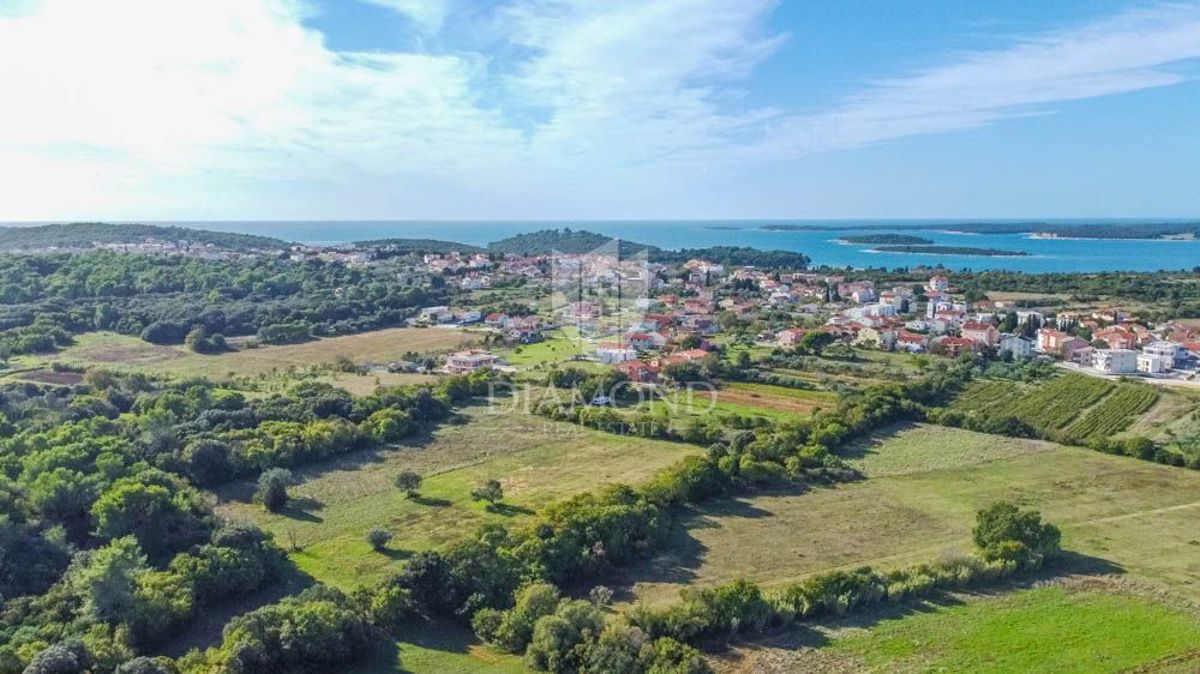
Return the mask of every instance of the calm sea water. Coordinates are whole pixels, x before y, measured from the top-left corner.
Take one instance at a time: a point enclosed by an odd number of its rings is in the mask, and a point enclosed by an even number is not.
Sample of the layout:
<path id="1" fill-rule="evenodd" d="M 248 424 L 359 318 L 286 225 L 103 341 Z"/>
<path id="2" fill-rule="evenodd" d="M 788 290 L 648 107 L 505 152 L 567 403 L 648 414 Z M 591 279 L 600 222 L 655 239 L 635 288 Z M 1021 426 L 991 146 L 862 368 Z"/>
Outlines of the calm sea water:
<path id="1" fill-rule="evenodd" d="M 668 249 L 731 245 L 798 251 L 808 255 L 816 265 L 893 268 L 941 265 L 950 269 L 1001 269 L 1030 272 L 1076 272 L 1113 270 L 1146 271 L 1192 269 L 1200 264 L 1200 241 L 1118 240 L 1059 240 L 1031 239 L 1025 234 L 967 234 L 951 231 L 954 224 L 964 221 L 806 221 L 802 224 L 839 227 L 837 231 L 772 231 L 760 229 L 764 221 L 720 221 L 452 222 L 391 221 L 185 222 L 167 223 L 213 230 L 258 234 L 293 241 L 324 244 L 384 238 L 429 238 L 481 245 L 515 234 L 557 227 L 587 230 Z M 1028 257 L 988 257 L 870 252 L 871 246 L 842 244 L 835 241 L 840 236 L 863 233 L 866 228 L 872 233 L 892 231 L 924 237 L 942 245 L 1027 251 Z M 894 229 L 900 223 L 905 229 Z"/>

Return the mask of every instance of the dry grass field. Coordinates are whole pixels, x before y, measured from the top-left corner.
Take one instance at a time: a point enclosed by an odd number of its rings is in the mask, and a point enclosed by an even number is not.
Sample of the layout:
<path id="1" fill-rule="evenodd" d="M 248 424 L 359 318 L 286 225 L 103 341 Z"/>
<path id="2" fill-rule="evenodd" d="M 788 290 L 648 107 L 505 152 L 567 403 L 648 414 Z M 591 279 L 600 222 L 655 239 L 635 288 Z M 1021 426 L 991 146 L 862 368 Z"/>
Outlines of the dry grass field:
<path id="1" fill-rule="evenodd" d="M 249 501 L 254 486 L 249 480 L 220 489 L 218 511 L 233 519 L 250 521 L 274 533 L 285 546 L 294 538 L 301 549 L 292 556 L 300 568 L 319 580 L 345 588 L 378 580 L 414 551 L 437 547 L 472 533 L 478 525 L 489 521 L 517 525 L 552 500 L 615 482 L 636 483 L 700 448 L 688 445 L 611 435 L 511 411 L 493 415 L 486 407 L 466 410 L 462 423 L 443 426 L 428 437 L 390 449 L 360 452 L 294 471 L 300 483 L 291 489 L 293 502 L 279 514 L 269 513 Z M 470 499 L 470 489 L 489 479 L 501 480 L 507 504 L 493 512 Z M 425 476 L 420 499 L 408 499 L 393 484 L 396 473 L 411 469 Z M 388 528 L 395 536 L 387 552 L 374 552 L 364 537 L 374 527 Z"/>
<path id="2" fill-rule="evenodd" d="M 135 337 L 106 332 L 84 334 L 77 338 L 77 343 L 57 353 L 44 356 L 28 356 L 15 359 L 14 365 L 25 368 L 57 362 L 78 366 L 96 366 L 181 376 L 203 376 L 213 379 L 260 378 L 331 365 L 345 358 L 356 364 L 389 362 L 402 359 L 406 353 L 437 353 L 451 351 L 473 343 L 478 337 L 458 330 L 407 328 L 395 328 L 350 335 L 320 339 L 300 344 L 264 346 L 247 349 L 247 339 L 230 340 L 235 350 L 215 355 L 196 354 L 180 346 L 163 346 L 151 344 Z M 381 373 L 362 376 L 338 372 L 334 378 L 354 392 L 373 391 L 376 376 L 383 385 L 429 381 L 427 377 Z"/>
<path id="3" fill-rule="evenodd" d="M 768 493 L 711 503 L 683 518 L 668 552 L 625 574 L 626 600 L 671 601 L 684 586 L 711 585 L 746 577 L 770 586 L 829 569 L 866 564 L 886 568 L 927 561 L 945 553 L 968 551 L 975 511 L 1001 498 L 1036 508 L 1063 529 L 1066 549 L 1101 558 L 1133 575 L 1165 584 L 1181 594 L 1200 599 L 1200 473 L 1138 460 L 1034 441 L 1012 440 L 955 429 L 919 425 L 892 429 L 850 450 L 848 456 L 868 477 L 863 481 L 798 493 Z"/>

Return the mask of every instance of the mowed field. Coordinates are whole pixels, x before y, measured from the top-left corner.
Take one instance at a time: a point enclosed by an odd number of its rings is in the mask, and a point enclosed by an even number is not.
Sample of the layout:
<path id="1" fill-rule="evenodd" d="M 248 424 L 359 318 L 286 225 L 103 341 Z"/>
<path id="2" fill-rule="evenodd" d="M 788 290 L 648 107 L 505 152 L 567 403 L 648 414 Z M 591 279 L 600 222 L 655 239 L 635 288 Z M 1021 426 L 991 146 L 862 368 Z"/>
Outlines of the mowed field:
<path id="1" fill-rule="evenodd" d="M 517 525 L 552 500 L 617 482 L 636 483 L 700 448 L 688 445 L 606 434 L 509 410 L 498 413 L 483 407 L 465 410 L 462 423 L 441 426 L 431 436 L 387 450 L 365 451 L 293 472 L 300 482 L 291 489 L 293 503 L 276 515 L 249 501 L 254 486 L 249 480 L 220 489 L 218 511 L 234 519 L 252 522 L 274 533 L 284 547 L 294 539 L 301 549 L 291 555 L 298 566 L 316 579 L 345 589 L 379 580 L 415 551 L 435 548 L 470 534 L 481 524 L 489 521 Z M 471 500 L 470 489 L 491 478 L 501 481 L 506 503 L 494 512 Z M 419 499 L 408 499 L 392 482 L 401 470 L 413 470 L 425 476 Z M 373 527 L 384 527 L 395 535 L 386 552 L 373 551 L 364 538 Z"/>
<path id="2" fill-rule="evenodd" d="M 730 382 L 722 385 L 717 394 L 719 401 L 727 404 L 793 414 L 808 415 L 818 408 L 829 409 L 837 405 L 837 395 L 830 392 L 798 389 L 759 383 Z"/>
<path id="3" fill-rule="evenodd" d="M 745 577 L 770 586 L 829 569 L 862 565 L 890 568 L 931 560 L 943 554 L 969 551 L 975 512 L 993 501 L 1005 499 L 1038 509 L 1064 531 L 1063 547 L 1098 559 L 1096 563 L 1162 584 L 1187 597 L 1200 601 L 1200 472 L 1042 442 L 1004 438 L 942 427 L 915 425 L 891 429 L 847 450 L 847 458 L 868 476 L 862 481 L 800 493 L 771 493 L 713 503 L 689 512 L 677 529 L 669 552 L 626 573 L 624 600 L 671 602 L 685 585 L 713 585 Z"/>
<path id="4" fill-rule="evenodd" d="M 956 595 L 938 604 L 928 603 L 907 607 L 885 607 L 866 615 L 855 616 L 805 632 L 781 635 L 753 648 L 739 648 L 723 659 L 722 672 L 862 672 L 896 674 L 939 672 L 986 674 L 1028 673 L 1035 674 L 1106 674 L 1132 670 L 1149 674 L 1181 674 L 1200 670 L 1200 620 L 1193 609 L 1158 600 L 1154 594 L 1120 581 L 1090 579 L 1059 582 L 1042 587 L 979 595 Z"/>
<path id="5" fill-rule="evenodd" d="M 154 345 L 135 337 L 106 332 L 90 333 L 79 336 L 75 344 L 57 353 L 44 356 L 18 358 L 14 364 L 20 367 L 30 367 L 54 361 L 81 366 L 96 366 L 182 376 L 203 376 L 215 379 L 254 377 L 286 372 L 290 369 L 327 365 L 346 359 L 354 363 L 384 363 L 402 359 L 407 352 L 436 353 L 454 350 L 476 341 L 476 336 L 456 330 L 410 328 L 393 328 L 351 335 L 320 339 L 300 344 L 244 348 L 245 340 L 231 340 L 236 350 L 214 355 L 196 354 L 181 346 Z M 372 384 L 377 377 L 382 384 L 410 383 L 429 380 L 424 376 L 382 373 L 362 376 L 338 374 L 342 379 L 360 387 Z"/>

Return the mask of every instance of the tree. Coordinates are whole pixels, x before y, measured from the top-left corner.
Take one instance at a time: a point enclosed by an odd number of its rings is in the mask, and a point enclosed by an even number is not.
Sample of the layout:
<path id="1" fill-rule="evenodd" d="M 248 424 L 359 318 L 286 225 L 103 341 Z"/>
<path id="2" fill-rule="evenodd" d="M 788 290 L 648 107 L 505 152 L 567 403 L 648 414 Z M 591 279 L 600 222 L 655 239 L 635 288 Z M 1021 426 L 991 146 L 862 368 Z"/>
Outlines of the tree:
<path id="1" fill-rule="evenodd" d="M 141 656 L 127 662 L 117 667 L 114 674 L 175 674 L 176 670 L 169 658 L 163 657 L 153 657 Z"/>
<path id="2" fill-rule="evenodd" d="M 23 671 L 23 674 L 71 674 L 82 673 L 88 669 L 89 661 L 87 650 L 79 640 L 73 639 L 57 644 L 51 645 L 37 654 Z"/>
<path id="3" fill-rule="evenodd" d="M 262 473 L 259 478 L 254 496 L 255 501 L 264 505 L 268 510 L 275 511 L 284 506 L 289 499 L 287 488 L 292 482 L 292 475 L 290 471 L 280 468 L 273 468 Z"/>
<path id="4" fill-rule="evenodd" d="M 98 549 L 83 558 L 82 562 L 68 570 L 69 587 L 83 600 L 82 612 L 93 619 L 105 622 L 116 623 L 124 621 L 133 605 L 137 578 L 146 568 L 146 558 L 133 536 L 126 536 L 112 541 L 109 545 Z"/>
<path id="5" fill-rule="evenodd" d="M 599 585 L 592 588 L 589 593 L 589 599 L 595 607 L 602 609 L 610 603 L 614 595 L 613 591 L 609 588 L 603 585 Z"/>
<path id="6" fill-rule="evenodd" d="M 408 411 L 391 408 L 385 408 L 372 413 L 365 422 L 365 429 L 374 441 L 381 444 L 397 441 L 414 431 L 415 425 Z"/>
<path id="7" fill-rule="evenodd" d="M 796 346 L 799 351 L 816 355 L 820 355 L 824 348 L 834 342 L 836 338 L 832 333 L 821 331 L 813 331 L 805 334 Z"/>
<path id="8" fill-rule="evenodd" d="M 471 493 L 472 498 L 477 501 L 484 500 L 489 503 L 489 509 L 494 508 L 496 504 L 502 500 L 504 495 L 501 483 L 497 480 L 492 479 L 474 488 Z"/>
<path id="9" fill-rule="evenodd" d="M 602 630 L 604 623 L 602 614 L 588 602 L 580 600 L 567 600 L 560 602 L 554 614 L 543 616 L 535 623 L 531 640 L 526 653 L 526 662 L 534 669 L 552 672 L 575 672 L 581 664 L 580 660 L 586 655 L 586 649 L 581 647 L 589 636 L 598 635 Z"/>
<path id="10" fill-rule="evenodd" d="M 135 536 L 142 548 L 154 556 L 194 542 L 207 536 L 206 527 L 193 512 L 184 486 L 154 471 L 116 481 L 96 500 L 90 511 L 97 524 L 96 533 L 103 538 L 115 538 L 131 534 Z"/>
<path id="11" fill-rule="evenodd" d="M 422 482 L 422 477 L 417 473 L 409 469 L 398 474 L 395 479 L 395 485 L 400 489 L 406 493 L 409 498 L 415 498 L 419 493 L 419 489 Z"/>
<path id="12" fill-rule="evenodd" d="M 197 353 L 205 353 L 208 351 L 207 344 L 207 332 L 203 326 L 198 326 L 189 331 L 185 339 L 185 346 L 190 350 Z"/>
<path id="13" fill-rule="evenodd" d="M 378 551 L 384 549 L 394 536 L 391 532 L 382 528 L 377 527 L 370 530 L 367 535 L 367 541 L 371 544 L 372 548 Z"/>
<path id="14" fill-rule="evenodd" d="M 507 652 L 518 653 L 524 651 L 532 636 L 535 624 L 540 618 L 553 614 L 560 602 L 560 596 L 557 588 L 547 583 L 531 583 L 517 591 L 514 607 L 506 611 L 498 611 L 487 609 L 477 612 L 472 623 L 477 635 L 482 639 Z"/>
<path id="15" fill-rule="evenodd" d="M 998 501 L 977 513 L 976 524 L 973 530 L 973 540 L 982 551 L 984 557 L 990 560 L 1001 559 L 1024 563 L 1040 564 L 1044 557 L 1058 552 L 1061 535 L 1057 527 L 1042 521 L 1040 514 L 1035 510 L 1022 510 L 1010 502 Z"/>

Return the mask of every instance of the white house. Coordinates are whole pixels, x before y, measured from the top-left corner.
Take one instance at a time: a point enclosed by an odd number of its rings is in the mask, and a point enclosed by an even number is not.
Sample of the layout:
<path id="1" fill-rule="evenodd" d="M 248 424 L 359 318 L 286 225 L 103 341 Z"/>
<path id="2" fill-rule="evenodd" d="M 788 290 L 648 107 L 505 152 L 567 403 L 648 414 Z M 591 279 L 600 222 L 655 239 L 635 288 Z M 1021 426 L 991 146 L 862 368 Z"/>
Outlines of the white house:
<path id="1" fill-rule="evenodd" d="M 599 360 L 603 363 L 609 365 L 613 365 L 628 361 L 637 359 L 637 351 L 627 344 L 617 342 L 605 342 L 597 345 L 596 353 Z"/>
<path id="2" fill-rule="evenodd" d="M 1024 336 L 1005 333 L 1000 335 L 998 349 L 999 353 L 1010 353 L 1014 359 L 1025 359 L 1033 356 L 1034 348 L 1034 344 L 1032 340 Z"/>
<path id="3" fill-rule="evenodd" d="M 1162 340 L 1149 343 L 1143 349 L 1144 354 L 1162 357 L 1166 363 L 1168 369 L 1173 368 L 1179 360 L 1183 360 L 1186 356 L 1185 350 L 1178 344 L 1174 342 Z"/>
<path id="4" fill-rule="evenodd" d="M 657 309 L 661 304 L 656 298 L 637 298 L 634 303 L 635 308 L 643 311 Z"/>
<path id="5" fill-rule="evenodd" d="M 462 374 L 492 369 L 498 357 L 486 351 L 474 349 L 451 354 L 447 357 L 446 366 L 447 371 L 454 374 Z"/>
<path id="6" fill-rule="evenodd" d="M 1097 349 L 1093 352 L 1092 361 L 1093 369 L 1109 374 L 1125 374 L 1137 372 L 1137 360 L 1138 352 L 1128 349 Z"/>
<path id="7" fill-rule="evenodd" d="M 459 313 L 457 317 L 458 322 L 463 324 L 476 323 L 482 320 L 481 312 L 477 310 L 466 310 Z"/>
<path id="8" fill-rule="evenodd" d="M 454 315 L 447 306 L 433 306 L 422 308 L 419 313 L 419 318 L 434 323 L 446 323 L 454 321 Z"/>
<path id="9" fill-rule="evenodd" d="M 1174 364 L 1173 358 L 1165 356 L 1148 353 L 1139 353 L 1136 358 L 1136 368 L 1138 372 L 1149 374 L 1160 374 L 1165 372 L 1172 368 Z"/>

